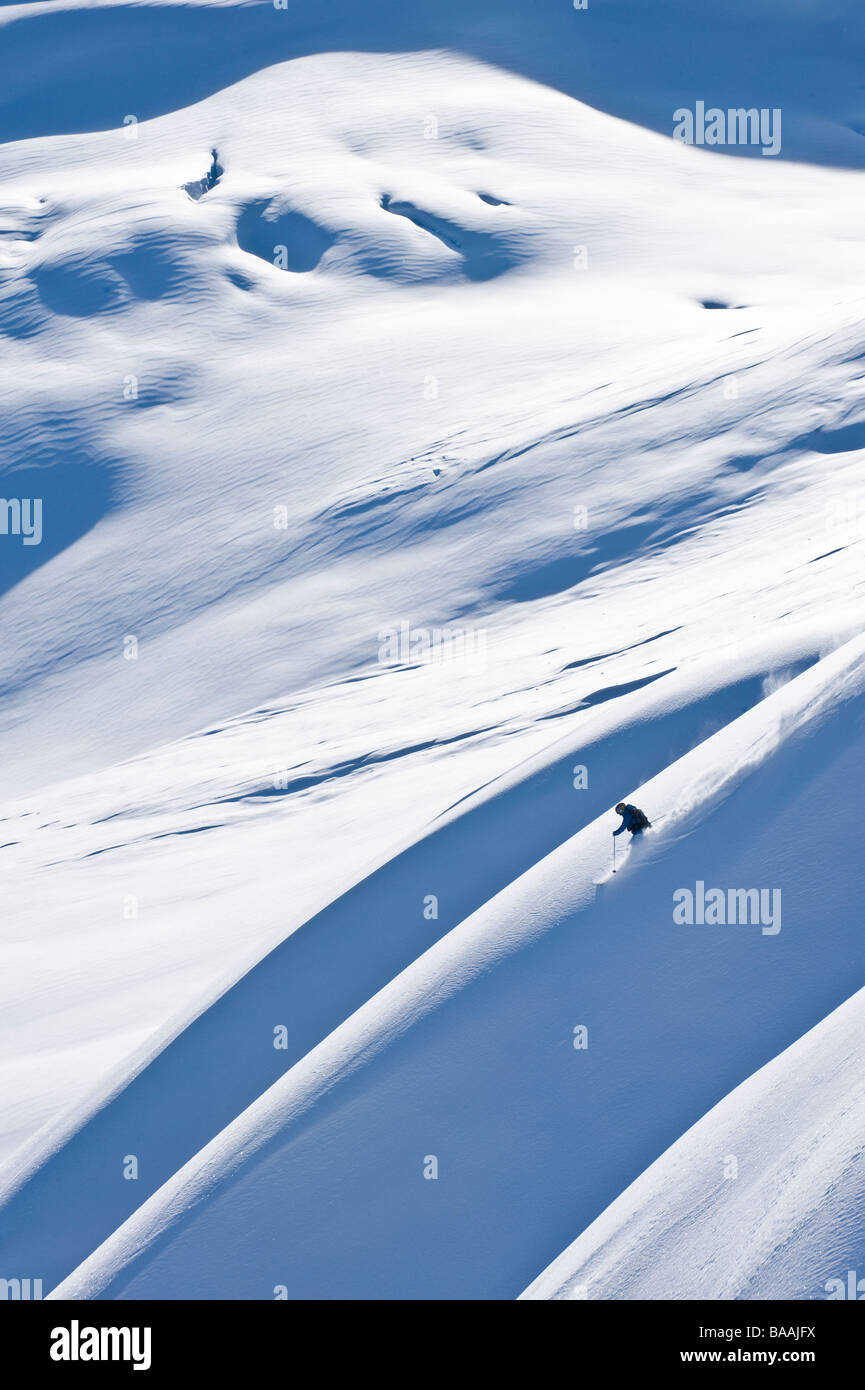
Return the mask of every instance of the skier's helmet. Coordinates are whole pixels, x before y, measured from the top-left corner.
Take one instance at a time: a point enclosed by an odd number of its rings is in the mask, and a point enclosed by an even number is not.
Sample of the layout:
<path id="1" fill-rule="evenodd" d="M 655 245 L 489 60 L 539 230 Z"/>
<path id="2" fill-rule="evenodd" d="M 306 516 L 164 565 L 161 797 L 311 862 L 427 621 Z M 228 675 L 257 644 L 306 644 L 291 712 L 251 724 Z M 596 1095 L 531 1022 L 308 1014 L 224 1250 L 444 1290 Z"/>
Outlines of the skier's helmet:
<path id="1" fill-rule="evenodd" d="M 620 815 L 624 814 L 626 808 L 624 803 L 620 802 L 615 806 L 615 812 Z"/>

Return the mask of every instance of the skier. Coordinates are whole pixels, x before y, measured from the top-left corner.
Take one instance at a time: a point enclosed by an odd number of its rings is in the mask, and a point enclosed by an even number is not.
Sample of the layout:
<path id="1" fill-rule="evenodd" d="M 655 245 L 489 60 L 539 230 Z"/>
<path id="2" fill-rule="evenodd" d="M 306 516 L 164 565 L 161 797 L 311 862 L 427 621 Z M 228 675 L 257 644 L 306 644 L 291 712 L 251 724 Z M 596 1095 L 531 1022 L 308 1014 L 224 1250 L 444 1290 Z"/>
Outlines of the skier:
<path id="1" fill-rule="evenodd" d="M 642 833 L 643 829 L 650 827 L 651 823 L 642 810 L 631 804 L 621 802 L 616 805 L 615 810 L 622 818 L 622 823 L 618 829 L 612 832 L 614 836 L 620 835 L 623 831 L 628 830 L 634 836 Z"/>

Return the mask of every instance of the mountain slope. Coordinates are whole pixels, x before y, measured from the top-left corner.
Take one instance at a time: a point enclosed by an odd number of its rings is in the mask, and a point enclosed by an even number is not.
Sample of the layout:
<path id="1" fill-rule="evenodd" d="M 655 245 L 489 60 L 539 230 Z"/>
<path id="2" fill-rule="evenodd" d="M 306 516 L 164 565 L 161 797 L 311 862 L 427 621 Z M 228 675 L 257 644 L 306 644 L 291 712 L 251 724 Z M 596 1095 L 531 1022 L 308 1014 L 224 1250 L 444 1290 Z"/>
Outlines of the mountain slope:
<path id="1" fill-rule="evenodd" d="M 374 1291 L 380 1296 L 515 1296 L 709 1110 L 862 987 L 856 828 L 845 808 L 860 771 L 858 646 L 865 613 L 865 373 L 860 6 L 850 3 L 597 3 L 374 5 L 54 2 L 0 7 L 0 831 L 0 1268 L 107 1294 L 200 1287 L 224 1297 Z M 782 886 L 785 924 L 778 937 L 693 937 L 669 924 L 672 889 L 714 876 L 720 884 Z M 783 150 L 689 148 L 670 138 L 675 110 L 698 100 L 783 110 Z M 612 805 L 624 796 L 648 801 L 653 850 L 607 883 Z M 769 1288 L 789 1272 L 761 1254 L 753 1277 Z M 39 543 L 7 523 L 38 505 Z M 233 1248 L 242 1207 L 256 1236 L 243 1258 Z M 442 1148 L 439 1180 L 418 1178 L 422 1158 Z M 263 1157 L 231 1170 L 239 1138 Z M 198 1270 L 209 1241 L 230 1263 Z M 593 1039 L 583 1057 L 570 1044 L 580 1021 Z M 816 951 L 815 920 L 835 951 Z"/>
<path id="2" fill-rule="evenodd" d="M 807 1299 L 849 1296 L 848 1270 L 861 1270 L 865 1253 L 865 1224 L 862 1217 L 865 1176 L 862 1163 L 863 1099 L 856 1077 L 865 1039 L 862 990 L 723 1100 L 642 1175 L 523 1293 L 522 1298 Z"/>

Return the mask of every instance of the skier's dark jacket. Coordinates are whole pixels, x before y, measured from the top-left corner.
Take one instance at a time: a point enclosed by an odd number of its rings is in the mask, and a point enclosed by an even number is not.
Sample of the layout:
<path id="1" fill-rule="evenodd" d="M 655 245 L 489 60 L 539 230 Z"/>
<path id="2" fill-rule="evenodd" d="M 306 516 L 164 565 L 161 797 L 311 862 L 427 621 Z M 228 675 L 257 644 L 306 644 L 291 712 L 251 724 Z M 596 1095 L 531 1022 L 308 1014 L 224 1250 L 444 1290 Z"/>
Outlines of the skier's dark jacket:
<path id="1" fill-rule="evenodd" d="M 622 817 L 622 823 L 618 829 L 614 831 L 612 835 L 618 835 L 627 830 L 634 834 L 650 826 L 650 822 L 643 811 L 633 805 L 626 803 Z"/>

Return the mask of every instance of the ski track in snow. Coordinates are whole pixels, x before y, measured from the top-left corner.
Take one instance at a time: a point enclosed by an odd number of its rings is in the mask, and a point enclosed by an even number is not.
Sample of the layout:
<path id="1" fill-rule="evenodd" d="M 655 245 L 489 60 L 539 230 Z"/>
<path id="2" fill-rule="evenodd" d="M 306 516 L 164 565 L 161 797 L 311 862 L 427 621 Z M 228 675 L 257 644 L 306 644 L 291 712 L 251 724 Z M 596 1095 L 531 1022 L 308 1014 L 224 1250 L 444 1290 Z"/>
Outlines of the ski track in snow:
<path id="1" fill-rule="evenodd" d="M 738 106 L 736 26 L 674 0 L 652 21 L 543 5 L 331 6 L 326 16 L 229 3 L 84 5 L 62 0 L 0 11 L 0 327 L 3 497 L 42 499 L 42 544 L 0 534 L 0 1275 L 40 1278 L 55 1297 L 378 1298 L 816 1298 L 865 1257 L 861 1165 L 862 831 L 850 809 L 862 780 L 865 691 L 865 370 L 860 94 L 849 31 L 827 18 L 806 80 L 774 42 L 780 21 L 807 47 L 809 17 L 771 0 L 747 8 L 754 74 L 784 112 L 784 158 L 737 157 L 670 141 L 671 97 L 700 23 L 711 100 Z M 782 930 L 674 924 L 673 892 L 696 883 L 780 890 Z M 611 866 L 611 807 L 624 796 L 647 808 L 654 830 Z"/>

